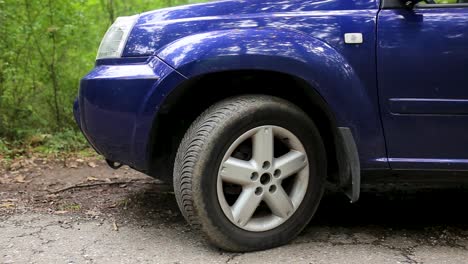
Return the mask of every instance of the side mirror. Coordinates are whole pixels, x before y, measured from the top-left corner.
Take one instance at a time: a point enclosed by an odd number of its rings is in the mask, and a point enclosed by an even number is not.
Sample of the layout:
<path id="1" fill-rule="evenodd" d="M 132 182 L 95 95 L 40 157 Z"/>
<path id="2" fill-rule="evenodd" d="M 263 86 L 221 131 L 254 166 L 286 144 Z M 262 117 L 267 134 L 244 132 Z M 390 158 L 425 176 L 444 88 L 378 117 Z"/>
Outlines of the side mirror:
<path id="1" fill-rule="evenodd" d="M 419 2 L 423 2 L 426 0 L 401 0 L 406 8 L 411 9 L 413 9 L 415 5 L 419 3 Z"/>

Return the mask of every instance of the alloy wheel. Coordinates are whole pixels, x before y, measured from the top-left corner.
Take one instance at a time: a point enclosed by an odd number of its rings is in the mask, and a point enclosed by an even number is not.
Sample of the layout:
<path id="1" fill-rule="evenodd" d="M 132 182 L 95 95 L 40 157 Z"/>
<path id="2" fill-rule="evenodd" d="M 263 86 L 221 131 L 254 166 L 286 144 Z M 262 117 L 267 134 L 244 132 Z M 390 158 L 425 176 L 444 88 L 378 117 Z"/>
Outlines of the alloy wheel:
<path id="1" fill-rule="evenodd" d="M 229 148 L 224 156 L 218 173 L 217 190 L 219 203 L 226 217 L 239 228 L 249 231 L 260 232 L 271 230 L 281 225 L 293 215 L 303 200 L 306 193 L 309 179 L 309 166 L 306 152 L 301 142 L 293 133 L 281 127 L 275 126 L 261 126 L 250 130 L 239 137 Z"/>

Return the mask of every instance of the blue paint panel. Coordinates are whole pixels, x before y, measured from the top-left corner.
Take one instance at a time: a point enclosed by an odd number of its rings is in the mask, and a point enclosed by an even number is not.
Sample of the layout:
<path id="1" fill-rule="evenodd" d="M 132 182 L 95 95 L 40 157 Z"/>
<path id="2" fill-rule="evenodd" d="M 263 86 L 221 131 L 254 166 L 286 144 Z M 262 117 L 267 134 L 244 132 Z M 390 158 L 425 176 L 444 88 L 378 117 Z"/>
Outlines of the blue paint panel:
<path id="1" fill-rule="evenodd" d="M 448 8 L 429 8 L 410 10 L 382 10 L 379 15 L 378 38 L 378 74 L 381 106 L 389 159 L 393 169 L 416 169 L 422 167 L 426 169 L 466 169 L 468 156 L 468 118 L 467 114 L 468 90 L 468 7 Z M 459 160 L 456 162 L 446 162 L 450 160 Z"/>
<path id="2" fill-rule="evenodd" d="M 288 29 L 313 33 L 314 26 L 325 29 L 316 31 L 315 35 L 329 36 L 334 35 L 335 41 L 342 41 L 342 36 L 337 36 L 333 34 L 333 30 L 339 30 L 344 25 L 337 19 L 328 23 L 323 23 L 322 17 L 330 19 L 343 12 L 366 10 L 377 10 L 379 3 L 374 0 L 330 0 L 326 1 L 318 0 L 267 1 L 263 0 L 251 0 L 247 1 L 234 0 L 216 1 L 202 4 L 163 9 L 142 14 L 133 30 L 123 55 L 129 57 L 155 54 L 158 50 L 176 40 L 194 34 L 222 30 L 256 28 L 263 28 L 267 27 Z M 346 20 L 348 29 L 353 26 L 354 17 L 349 16 Z M 354 12 L 355 16 L 359 16 L 363 12 Z M 359 30 L 359 24 L 355 24 L 355 29 Z M 315 20 L 309 20 L 315 15 Z"/>
<path id="3" fill-rule="evenodd" d="M 78 111 L 82 129 L 95 147 L 106 157 L 145 170 L 148 165 L 149 134 L 156 114 L 168 95 L 188 78 L 212 72 L 245 69 L 262 69 L 290 74 L 307 81 L 328 103 L 340 125 L 351 129 L 356 140 L 363 168 L 387 168 L 385 144 L 379 115 L 375 64 L 376 24 L 379 2 L 372 0 L 343 0 L 243 1 L 228 0 L 211 2 L 204 4 L 164 9 L 143 14 L 132 31 L 126 46 L 123 59 L 99 60 L 97 66 L 81 83 Z M 344 33 L 363 33 L 365 43 L 358 45 L 344 44 Z"/>
<path id="4" fill-rule="evenodd" d="M 146 54 L 155 54 L 178 71 L 189 78 L 208 73 L 244 69 L 270 70 L 290 74 L 306 80 L 331 106 L 341 126 L 350 127 L 356 137 L 362 165 L 371 168 L 387 167 L 387 163 L 377 162 L 379 158 L 385 157 L 385 146 L 379 116 L 376 83 L 375 58 L 375 38 L 377 6 L 375 1 L 334 1 L 292 1 L 284 2 L 252 1 L 247 4 L 240 1 L 222 1 L 190 7 L 191 13 L 187 14 L 187 7 L 169 9 L 143 14 L 135 28 L 125 52 L 125 56 L 140 56 Z M 363 33 L 364 43 L 360 45 L 349 45 L 344 43 L 344 34 L 352 32 Z M 147 108 L 152 109 L 164 102 L 152 98 Z M 169 94 L 174 86 L 164 93 Z M 355 107 L 358 101 L 361 107 Z"/>
<path id="5" fill-rule="evenodd" d="M 268 29 L 246 29 L 233 31 L 217 31 L 189 36 L 174 42 L 169 46 L 159 51 L 158 56 L 185 76 L 189 78 L 208 73 L 244 69 L 253 69 L 275 71 L 289 74 L 303 79 L 316 89 L 329 105 L 337 120 L 339 126 L 351 127 L 358 145 L 361 161 L 364 166 L 373 167 L 386 165 L 381 163 L 375 163 L 374 159 L 385 156 L 383 137 L 378 114 L 377 97 L 374 76 L 359 74 L 357 70 L 375 73 L 373 61 L 370 56 L 367 62 L 361 56 L 360 63 L 366 68 L 353 66 L 343 55 L 325 42 L 304 34 L 298 34 L 293 31 Z M 369 43 L 358 47 L 352 47 L 354 54 L 349 57 L 354 59 L 354 55 L 366 56 L 362 53 L 373 53 L 372 36 L 373 24 L 369 23 L 367 35 Z M 356 102 L 360 102 L 360 107 L 356 107 Z M 154 104 L 147 107 L 153 108 Z"/>
<path id="6" fill-rule="evenodd" d="M 122 65 L 104 65 L 98 66 L 81 81 L 79 100 L 74 108 L 75 116 L 84 134 L 96 150 L 107 158 L 112 160 L 124 162 L 129 165 L 141 168 L 146 166 L 143 161 L 134 158 L 135 139 L 136 113 L 138 113 L 147 94 L 173 71 L 170 67 L 156 59 L 154 59 L 147 63 L 141 64 L 124 64 L 129 61 L 122 61 Z"/>

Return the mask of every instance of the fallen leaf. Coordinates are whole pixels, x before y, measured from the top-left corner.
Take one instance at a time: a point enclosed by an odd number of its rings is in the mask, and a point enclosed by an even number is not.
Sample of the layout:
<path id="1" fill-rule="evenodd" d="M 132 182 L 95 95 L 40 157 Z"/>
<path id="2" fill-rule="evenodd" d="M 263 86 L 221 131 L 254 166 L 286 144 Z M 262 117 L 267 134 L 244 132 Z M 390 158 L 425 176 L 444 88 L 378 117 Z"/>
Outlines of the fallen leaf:
<path id="1" fill-rule="evenodd" d="M 89 162 L 88 165 L 88 166 L 92 168 L 96 168 L 97 166 L 97 164 L 93 162 Z"/>
<path id="2" fill-rule="evenodd" d="M 8 199 L 4 199 L 0 200 L 2 202 L 16 202 L 19 200 L 15 198 L 10 198 Z"/>
<path id="3" fill-rule="evenodd" d="M 113 229 L 114 231 L 118 231 L 119 229 L 115 221 L 113 223 Z"/>
<path id="4" fill-rule="evenodd" d="M 18 161 L 17 162 L 13 162 L 10 166 L 10 169 L 14 171 L 15 170 L 17 170 L 23 167 L 22 163 Z"/>
<path id="5" fill-rule="evenodd" d="M 27 181 L 26 182 L 25 177 L 26 176 L 20 175 L 18 176 L 17 176 L 13 179 L 15 179 L 15 182 L 20 183 L 27 183 L 31 181 Z"/>
<path id="6" fill-rule="evenodd" d="M 84 161 L 83 159 L 76 159 L 76 162 L 81 163 L 85 162 Z"/>
<path id="7" fill-rule="evenodd" d="M 67 164 L 67 167 L 70 168 L 78 168 L 78 164 L 75 162 L 69 162 L 71 163 Z"/>
<path id="8" fill-rule="evenodd" d="M 58 210 L 60 211 L 55 211 L 54 214 L 59 214 L 59 215 L 68 213 L 68 211 L 62 210 Z"/>
<path id="9" fill-rule="evenodd" d="M 88 178 L 87 176 L 87 181 L 99 181 L 99 179 L 95 177 L 91 176 L 89 176 Z"/>
<path id="10" fill-rule="evenodd" d="M 11 203 L 2 203 L 1 205 L 0 203 L 0 208 L 10 208 L 15 207 L 15 204 Z"/>

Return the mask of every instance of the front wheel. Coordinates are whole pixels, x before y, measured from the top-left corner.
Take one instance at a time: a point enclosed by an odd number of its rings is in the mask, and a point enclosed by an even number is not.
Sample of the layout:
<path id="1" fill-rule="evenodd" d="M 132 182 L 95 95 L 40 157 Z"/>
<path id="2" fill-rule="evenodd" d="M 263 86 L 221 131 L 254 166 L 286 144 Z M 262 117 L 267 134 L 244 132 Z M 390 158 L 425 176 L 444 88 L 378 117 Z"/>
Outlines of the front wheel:
<path id="1" fill-rule="evenodd" d="M 302 110 L 290 103 L 281 99 L 268 96 L 253 95 L 231 98 L 216 104 L 204 112 L 190 127 L 180 145 L 174 166 L 174 187 L 177 200 L 183 215 L 192 226 L 202 231 L 212 244 L 228 251 L 249 251 L 266 249 L 285 244 L 298 235 L 314 215 L 323 193 L 326 170 L 326 155 L 320 135 L 315 125 Z"/>

